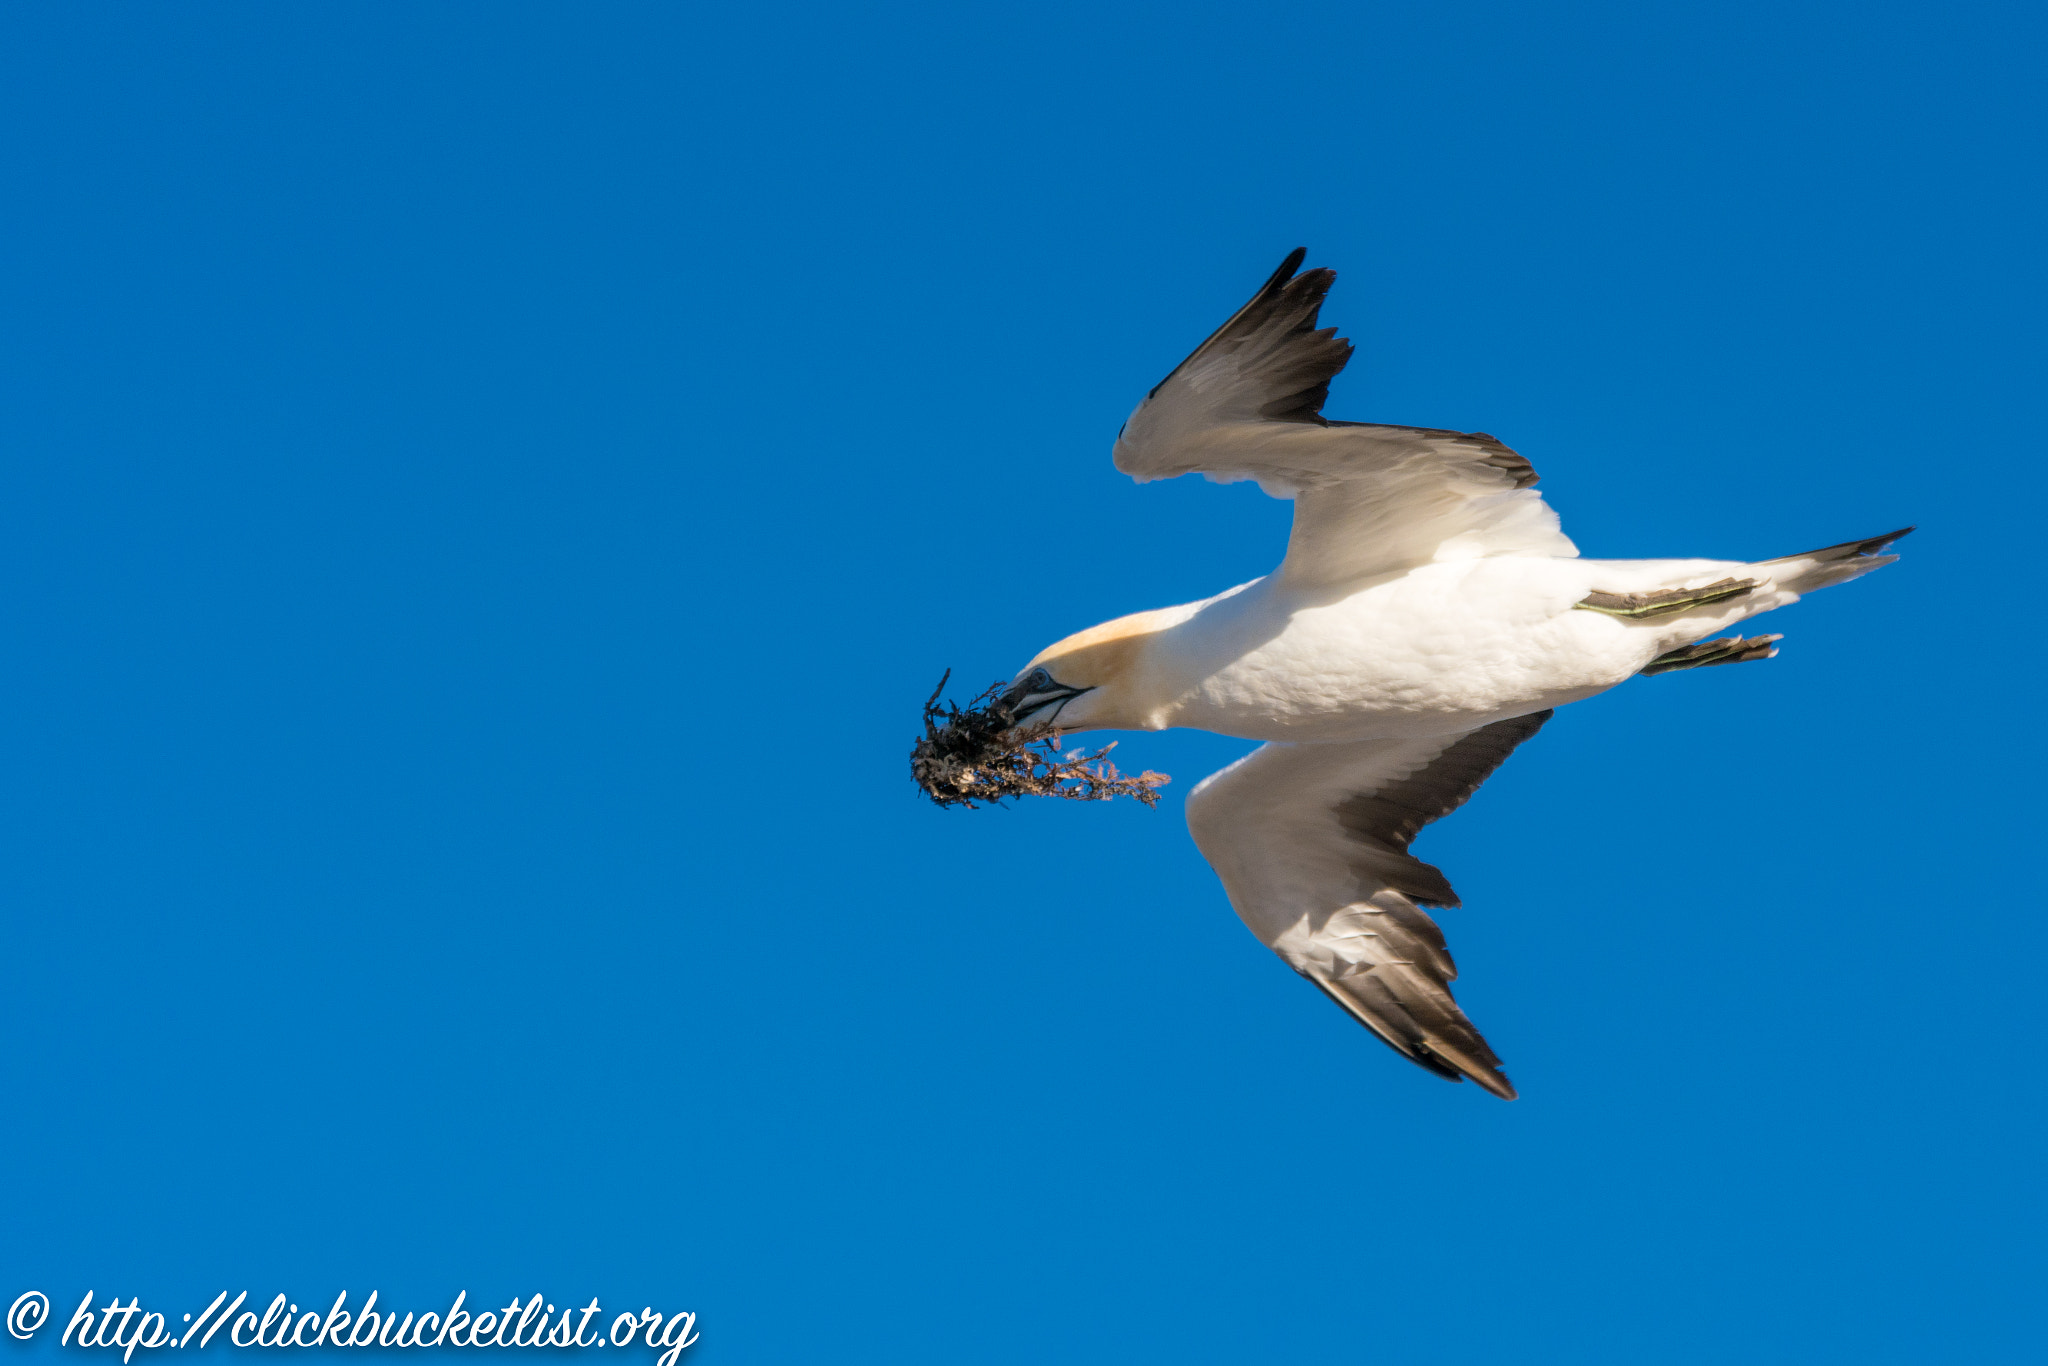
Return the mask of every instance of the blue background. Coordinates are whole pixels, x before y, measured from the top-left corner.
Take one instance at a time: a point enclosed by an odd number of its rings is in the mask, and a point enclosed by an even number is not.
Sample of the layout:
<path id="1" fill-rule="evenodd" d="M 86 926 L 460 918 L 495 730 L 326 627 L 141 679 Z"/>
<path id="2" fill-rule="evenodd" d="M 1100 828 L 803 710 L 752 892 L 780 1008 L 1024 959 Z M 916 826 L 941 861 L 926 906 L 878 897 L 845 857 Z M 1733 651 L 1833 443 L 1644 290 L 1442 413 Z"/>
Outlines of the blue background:
<path id="1" fill-rule="evenodd" d="M 323 1302 L 341 1288 L 414 1309 L 527 1294 L 698 1312 L 697 1360 L 720 1363 L 2021 1361 L 2038 1342 L 2043 1280 L 2040 802 L 2041 17 L 2018 4 L 785 6 L 62 4 L 0 13 L 0 811 L 6 887 L 0 1298 L 42 1288 L 60 1320 L 12 1357 L 37 1360 L 87 1287 L 180 1314 L 225 1289 Z M 1460 994 L 1525 1094 L 1512 1106 L 1402 1064 L 1251 940 L 1183 832 L 1179 801 L 1245 744 L 1192 733 L 1127 737 L 1119 757 L 1176 775 L 1165 804 L 937 811 L 904 775 L 918 705 L 946 666 L 970 692 L 1062 634 L 1121 612 L 1206 596 L 1277 562 L 1289 513 L 1248 486 L 1130 485 L 1107 449 L 1132 404 L 1299 242 L 1342 275 L 1327 315 L 1360 344 L 1333 415 L 1495 431 L 1528 456 L 1586 554 L 1764 557 L 1920 522 L 1902 564 L 1769 619 L 1789 637 L 1776 662 L 1640 681 L 1566 712 L 1418 850 L 1456 878 Z"/>

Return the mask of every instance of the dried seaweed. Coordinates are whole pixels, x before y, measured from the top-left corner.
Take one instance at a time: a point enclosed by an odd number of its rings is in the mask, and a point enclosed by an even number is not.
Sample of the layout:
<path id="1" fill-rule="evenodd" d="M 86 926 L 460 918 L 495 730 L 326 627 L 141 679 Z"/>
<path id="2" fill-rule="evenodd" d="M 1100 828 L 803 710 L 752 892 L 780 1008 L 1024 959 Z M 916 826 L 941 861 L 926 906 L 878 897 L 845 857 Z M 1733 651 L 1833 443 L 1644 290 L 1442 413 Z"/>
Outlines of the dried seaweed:
<path id="1" fill-rule="evenodd" d="M 1007 685 L 998 681 L 963 708 L 940 699 L 950 675 L 949 669 L 923 708 L 924 736 L 912 747 L 911 776 L 930 799 L 942 807 L 1000 801 L 1004 797 L 1048 796 L 1071 800 L 1103 800 L 1130 795 L 1151 808 L 1160 800 L 1156 789 L 1170 781 L 1168 775 L 1149 771 L 1125 777 L 1104 757 L 1116 746 L 1114 741 L 1091 754 L 1078 748 L 1069 754 L 1060 754 L 1060 741 L 1050 726 L 1019 727 L 1003 698 Z"/>

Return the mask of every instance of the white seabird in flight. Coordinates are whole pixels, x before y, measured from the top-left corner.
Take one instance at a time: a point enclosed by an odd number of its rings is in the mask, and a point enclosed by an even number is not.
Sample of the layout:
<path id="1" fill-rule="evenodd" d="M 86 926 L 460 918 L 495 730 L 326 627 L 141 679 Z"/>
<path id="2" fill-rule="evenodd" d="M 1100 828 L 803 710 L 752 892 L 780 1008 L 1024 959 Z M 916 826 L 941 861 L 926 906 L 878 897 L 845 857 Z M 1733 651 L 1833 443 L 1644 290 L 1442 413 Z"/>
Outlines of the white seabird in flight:
<path id="1" fill-rule="evenodd" d="M 1306 253 L 1297 249 L 1247 303 L 1159 384 L 1135 410 L 1113 446 L 1116 467 L 1143 482 L 1195 472 L 1222 483 L 1249 479 L 1296 506 L 1286 556 L 1276 572 L 1202 601 L 1129 615 L 1060 640 L 1031 659 L 1000 699 L 1015 724 L 1053 732 L 1190 727 L 1267 743 L 1199 784 L 1187 800 L 1187 823 L 1241 918 L 1260 940 L 1398 1053 L 1453 1082 L 1469 1077 L 1500 1098 L 1516 1097 L 1492 1050 L 1455 1003 L 1448 986 L 1456 974 L 1441 931 L 1423 908 L 1460 904 L 1444 874 L 1407 852 L 1419 829 L 1454 810 L 1558 708 L 1644 674 L 1769 658 L 1779 637 L 1703 638 L 1894 561 L 1882 552 L 1902 531 L 1763 562 L 1582 559 L 1537 491 L 1531 464 L 1489 434 L 1326 420 L 1319 411 L 1353 347 L 1317 320 L 1333 271 L 1296 272 Z"/>

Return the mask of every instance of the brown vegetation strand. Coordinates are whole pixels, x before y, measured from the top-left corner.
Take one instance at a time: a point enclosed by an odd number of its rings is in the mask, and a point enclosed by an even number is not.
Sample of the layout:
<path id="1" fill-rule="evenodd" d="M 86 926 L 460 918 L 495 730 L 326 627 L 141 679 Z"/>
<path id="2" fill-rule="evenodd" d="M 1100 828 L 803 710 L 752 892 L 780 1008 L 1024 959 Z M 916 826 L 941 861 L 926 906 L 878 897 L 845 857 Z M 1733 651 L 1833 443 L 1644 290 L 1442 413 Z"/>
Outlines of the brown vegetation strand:
<path id="1" fill-rule="evenodd" d="M 979 801 L 996 802 L 1005 797 L 1048 796 L 1071 800 L 1104 800 L 1128 795 L 1151 807 L 1160 800 L 1156 789 L 1170 781 L 1168 775 L 1147 771 L 1135 776 L 1123 776 L 1105 759 L 1114 742 L 1091 754 L 1078 748 L 1068 756 L 1059 753 L 1059 739 L 1050 727 L 1017 727 L 1002 695 L 1007 685 L 997 681 L 963 708 L 940 699 L 950 675 L 949 669 L 923 708 L 924 735 L 911 752 L 911 775 L 926 795 L 938 805 L 975 807 Z"/>

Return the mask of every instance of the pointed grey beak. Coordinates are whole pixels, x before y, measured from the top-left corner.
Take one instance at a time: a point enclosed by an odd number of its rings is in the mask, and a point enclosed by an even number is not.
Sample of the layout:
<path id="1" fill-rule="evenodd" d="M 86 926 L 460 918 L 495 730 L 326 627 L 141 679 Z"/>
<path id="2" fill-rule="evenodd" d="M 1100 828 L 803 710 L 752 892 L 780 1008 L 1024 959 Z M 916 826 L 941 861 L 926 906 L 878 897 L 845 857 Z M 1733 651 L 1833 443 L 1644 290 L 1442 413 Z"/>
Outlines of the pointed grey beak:
<path id="1" fill-rule="evenodd" d="M 1032 670 L 1003 693 L 1001 702 L 1010 712 L 1012 725 L 1022 724 L 1031 719 L 1049 723 L 1057 717 L 1059 705 L 1092 689 L 1060 684 L 1044 668 Z M 1043 714 L 1047 708 L 1054 708 L 1050 715 Z"/>

